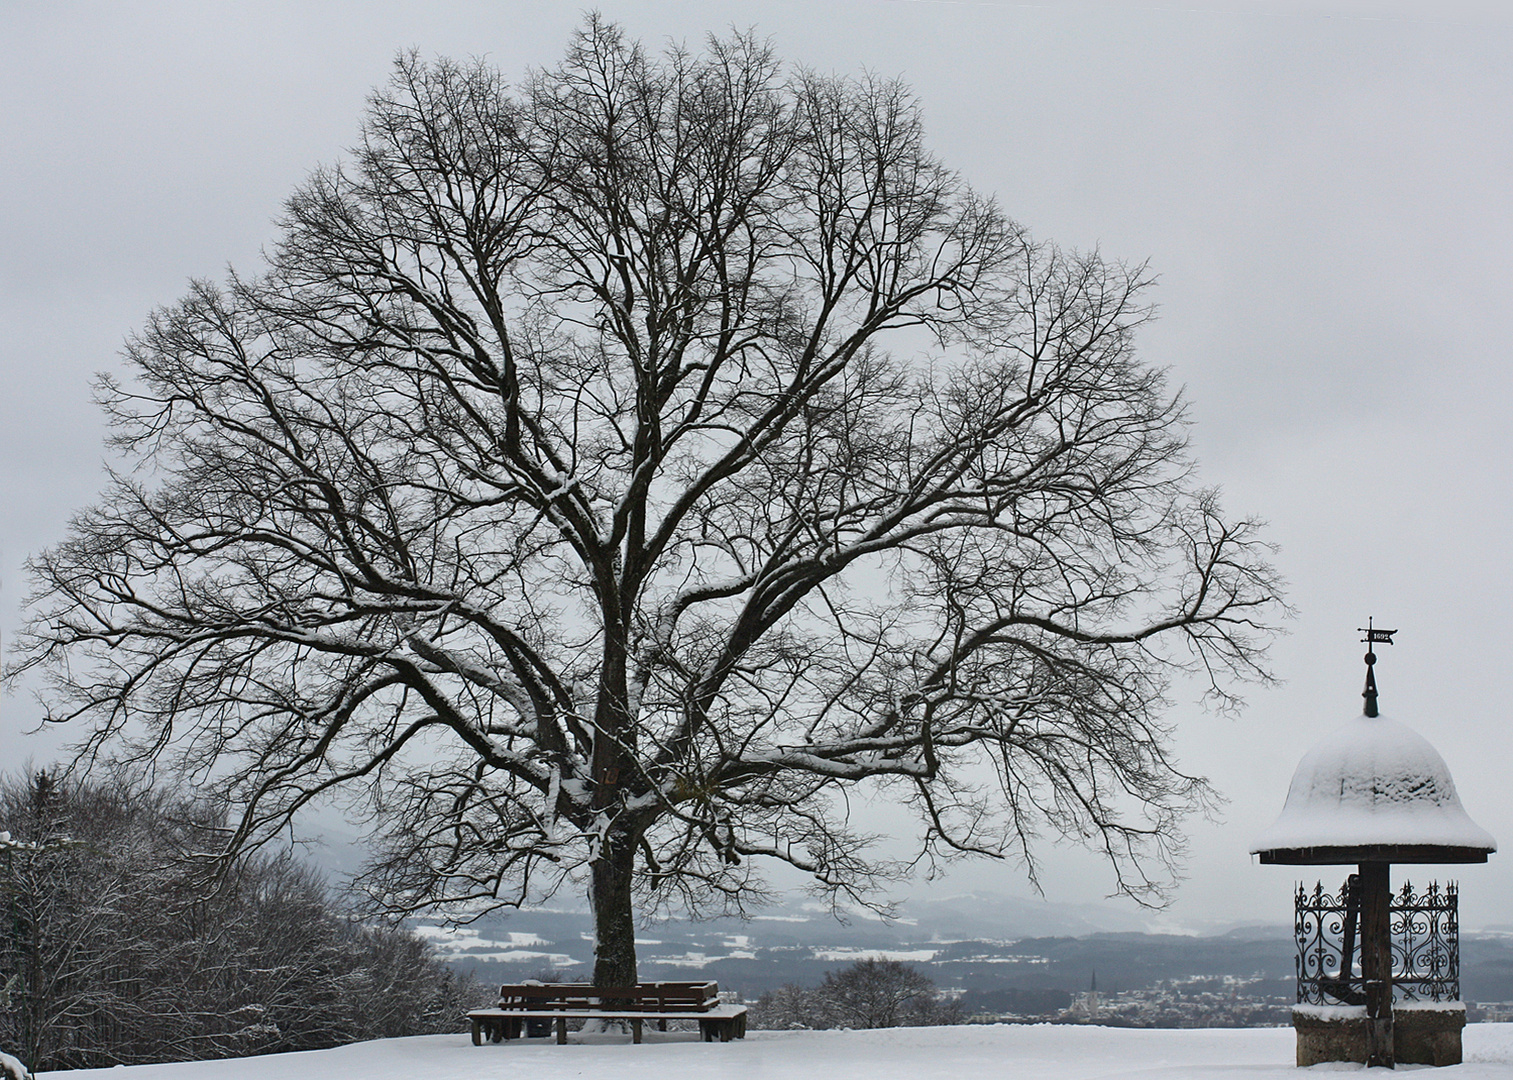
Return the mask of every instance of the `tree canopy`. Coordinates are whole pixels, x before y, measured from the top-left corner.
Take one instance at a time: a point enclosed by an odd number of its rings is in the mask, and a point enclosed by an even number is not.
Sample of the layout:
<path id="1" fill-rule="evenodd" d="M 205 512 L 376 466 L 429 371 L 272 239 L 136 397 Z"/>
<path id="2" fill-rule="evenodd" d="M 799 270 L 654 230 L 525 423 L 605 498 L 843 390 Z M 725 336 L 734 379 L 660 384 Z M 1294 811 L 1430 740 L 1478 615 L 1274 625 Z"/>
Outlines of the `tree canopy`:
<path id="1" fill-rule="evenodd" d="M 591 16 L 560 63 L 511 86 L 487 64 L 400 57 L 347 162 L 315 172 L 288 202 L 265 269 L 195 285 L 128 343 L 129 378 L 100 384 L 122 467 L 62 543 L 36 558 L 32 618 L 19 665 L 52 674 L 49 720 L 85 727 L 81 755 L 144 758 L 220 789 L 245 810 L 231 841 L 239 849 L 276 835 L 310 800 L 345 791 L 368 816 L 379 851 L 364 884 L 386 910 L 471 912 L 586 887 L 597 917 L 599 982 L 634 978 L 634 912 L 739 910 L 763 896 L 763 858 L 797 866 L 825 896 L 862 899 L 909 864 L 881 857 L 847 814 L 846 793 L 863 784 L 918 812 L 918 859 L 988 854 L 1033 863 L 1037 836 L 1067 837 L 1106 852 L 1126 893 L 1156 898 L 1181 850 L 1180 818 L 1211 794 L 1175 764 L 1162 716 L 1172 676 L 1194 670 L 1222 704 L 1238 679 L 1262 678 L 1279 588 L 1254 521 L 1229 519 L 1195 478 L 1180 399 L 1135 352 L 1134 333 L 1149 316 L 1147 271 L 1038 241 L 927 151 L 917 102 L 901 82 L 789 69 L 749 34 L 655 55 Z"/>

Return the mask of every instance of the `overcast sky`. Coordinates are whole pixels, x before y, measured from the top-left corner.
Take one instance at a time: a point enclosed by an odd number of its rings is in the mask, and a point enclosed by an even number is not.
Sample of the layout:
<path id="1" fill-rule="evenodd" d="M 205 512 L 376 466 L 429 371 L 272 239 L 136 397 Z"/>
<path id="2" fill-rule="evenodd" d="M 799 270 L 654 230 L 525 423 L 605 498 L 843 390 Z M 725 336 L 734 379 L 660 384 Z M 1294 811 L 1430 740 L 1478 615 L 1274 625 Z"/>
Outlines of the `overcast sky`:
<path id="1" fill-rule="evenodd" d="M 1513 270 L 1513 14 L 1469 3 L 1222 2 L 1033 4 L 931 0 L 701 0 L 689 3 L 601 3 L 600 10 L 651 45 L 753 26 L 792 61 L 827 70 L 903 75 L 920 96 L 935 151 L 1039 236 L 1154 267 L 1161 318 L 1141 336 L 1142 354 L 1187 388 L 1204 479 L 1223 488 L 1230 513 L 1266 517 L 1298 616 L 1272 656 L 1283 687 L 1253 692 L 1238 719 L 1209 717 L 1183 696 L 1173 711 L 1182 763 L 1209 776 L 1231 800 L 1221 823 L 1193 822 L 1190 874 L 1166 920 L 1175 927 L 1290 919 L 1291 868 L 1252 865 L 1249 840 L 1279 813 L 1294 764 L 1314 739 L 1360 710 L 1364 620 L 1401 629 L 1378 668 L 1383 710 L 1426 734 L 1448 761 L 1470 814 L 1509 848 L 1486 865 L 1460 868 L 1464 925 L 1513 924 L 1513 630 L 1509 563 Z M 0 3 L 0 632 L 8 643 L 18 625 L 26 556 L 53 542 L 102 485 L 102 428 L 89 396 L 91 375 L 117 365 L 121 343 L 152 308 L 178 299 L 188 279 L 256 268 L 282 201 L 314 165 L 336 161 L 354 140 L 367 92 L 385 79 L 396 51 L 485 57 L 511 76 L 557 62 L 582 9 L 574 3 Z M 24 687 L 0 702 L 0 770 L 51 759 L 58 740 L 25 735 L 40 713 Z M 1050 900 L 1082 903 L 1112 886 L 1092 859 L 1051 852 L 1045 882 Z M 1028 891 L 1012 867 L 965 868 L 930 888 Z"/>

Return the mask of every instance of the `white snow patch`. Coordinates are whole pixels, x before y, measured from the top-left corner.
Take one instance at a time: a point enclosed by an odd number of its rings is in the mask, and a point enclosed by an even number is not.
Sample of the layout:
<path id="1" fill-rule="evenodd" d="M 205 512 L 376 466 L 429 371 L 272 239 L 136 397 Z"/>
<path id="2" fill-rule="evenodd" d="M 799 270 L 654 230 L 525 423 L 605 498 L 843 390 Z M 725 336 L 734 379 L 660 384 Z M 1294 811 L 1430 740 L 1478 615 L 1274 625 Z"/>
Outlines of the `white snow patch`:
<path id="1" fill-rule="evenodd" d="M 457 955 L 457 959 L 528 963 L 537 963 L 559 968 L 583 963 L 567 954 L 528 950 L 503 949 L 497 950 L 468 951 Z"/>
<path id="2" fill-rule="evenodd" d="M 1341 1021 L 1366 1018 L 1365 1005 L 1316 1005 L 1307 1003 L 1294 1005 L 1292 1009 L 1293 1014 L 1323 1021 Z M 1400 1001 L 1393 1002 L 1393 1012 L 1465 1012 L 1464 1001 Z"/>
<path id="3" fill-rule="evenodd" d="M 0 1078 L 7 1080 L 30 1080 L 32 1074 L 20 1060 L 7 1053 L 0 1051 Z M 0 845 L 9 840 L 9 833 L 0 833 Z"/>
<path id="4" fill-rule="evenodd" d="M 699 1042 L 697 1033 L 646 1032 L 643 1046 L 630 1046 L 630 1035 L 571 1036 L 567 1047 L 542 1038 L 473 1047 L 467 1034 L 370 1041 L 330 1050 L 208 1062 L 150 1065 L 47 1075 L 72 1080 L 266 1080 L 271 1073 L 283 1080 L 474 1080 L 492 1076 L 555 1080 L 613 1076 L 620 1080 L 658 1080 L 694 1076 L 709 1080 L 810 1080 L 819 1073 L 829 1080 L 959 1080 L 963 1077 L 1011 1077 L 1015 1080 L 1297 1080 L 1303 1074 L 1294 1066 L 1295 1036 L 1291 1028 L 1146 1030 L 1077 1025 L 976 1025 L 940 1028 L 904 1028 L 873 1031 L 757 1032 L 727 1044 Z M 1506 1080 L 1513 1071 L 1513 1024 L 1473 1024 L 1464 1029 L 1466 1064 L 1433 1073 L 1448 1080 Z"/>
<path id="5" fill-rule="evenodd" d="M 469 928 L 456 928 L 439 926 L 427 924 L 418 924 L 410 928 L 418 936 L 434 942 L 439 941 L 454 941 L 460 938 L 480 938 L 478 932 Z"/>
<path id="6" fill-rule="evenodd" d="M 551 943 L 535 933 L 524 932 L 509 932 L 507 936 L 511 945 L 521 947 L 546 945 Z"/>
<path id="7" fill-rule="evenodd" d="M 938 951 L 933 949 L 911 950 L 875 950 L 851 948 L 817 949 L 813 952 L 815 959 L 828 962 L 849 962 L 867 960 L 915 962 L 927 962 L 933 959 Z"/>
<path id="8" fill-rule="evenodd" d="M 704 952 L 689 952 L 679 956 L 665 956 L 659 955 L 649 959 L 658 964 L 663 964 L 681 967 L 704 967 L 710 960 Z"/>
<path id="9" fill-rule="evenodd" d="M 1396 1001 L 1393 1005 L 1393 1012 L 1465 1012 L 1465 1005 L 1463 1001 Z"/>
<path id="10" fill-rule="evenodd" d="M 1367 1014 L 1365 1005 L 1318 1005 L 1305 1003 L 1294 1005 L 1292 1011 L 1295 1016 L 1302 1016 L 1321 1021 L 1339 1022 L 1365 1018 Z"/>
<path id="11" fill-rule="evenodd" d="M 456 952 L 480 948 L 489 948 L 504 944 L 514 948 L 525 948 L 552 944 L 537 934 L 528 932 L 507 932 L 501 937 L 484 938 L 478 929 L 471 927 L 450 927 L 421 924 L 413 927 L 415 934 L 432 942 L 439 950 L 449 955 Z"/>
<path id="12" fill-rule="evenodd" d="M 1495 840 L 1465 813 L 1444 760 L 1428 741 L 1408 727 L 1390 718 L 1360 716 L 1334 730 L 1305 754 L 1295 771 L 1281 817 L 1251 846 L 1251 852 L 1294 848 L 1394 844 L 1449 846 L 1492 852 L 1498 848 Z"/>

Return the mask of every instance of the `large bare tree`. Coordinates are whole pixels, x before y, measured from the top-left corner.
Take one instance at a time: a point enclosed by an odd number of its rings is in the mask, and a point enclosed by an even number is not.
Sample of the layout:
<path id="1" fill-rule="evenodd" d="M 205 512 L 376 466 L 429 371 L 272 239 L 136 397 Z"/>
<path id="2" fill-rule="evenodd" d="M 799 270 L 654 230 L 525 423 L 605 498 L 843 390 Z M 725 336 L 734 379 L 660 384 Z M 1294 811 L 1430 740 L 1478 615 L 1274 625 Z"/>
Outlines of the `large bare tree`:
<path id="1" fill-rule="evenodd" d="M 1157 897 L 1180 850 L 1179 818 L 1211 793 L 1174 764 L 1161 714 L 1172 675 L 1193 668 L 1221 701 L 1261 666 L 1278 586 L 1252 522 L 1228 520 L 1193 476 L 1180 399 L 1134 353 L 1147 273 L 1038 242 L 925 150 L 917 103 L 899 82 L 785 70 L 762 43 L 741 35 L 655 56 L 591 17 L 560 64 L 512 88 L 490 67 L 401 58 L 346 165 L 317 172 L 288 202 L 280 239 L 259 276 L 196 286 L 129 343 L 130 380 L 102 384 L 121 469 L 64 542 L 34 560 L 37 588 L 19 665 L 52 673 L 51 721 L 85 725 L 82 756 L 144 757 L 223 789 L 245 809 L 230 845 L 241 849 L 277 834 L 309 802 L 341 789 L 361 798 L 379 847 L 366 886 L 391 912 L 441 908 L 463 916 L 585 885 L 596 917 L 599 984 L 635 978 L 634 911 L 739 909 L 764 894 L 754 861 L 791 863 L 834 899 L 862 898 L 900 868 L 847 821 L 846 796 L 864 786 L 918 811 L 920 860 L 973 853 L 1032 861 L 1037 834 L 1074 838 L 1107 852 L 1127 893 Z"/>

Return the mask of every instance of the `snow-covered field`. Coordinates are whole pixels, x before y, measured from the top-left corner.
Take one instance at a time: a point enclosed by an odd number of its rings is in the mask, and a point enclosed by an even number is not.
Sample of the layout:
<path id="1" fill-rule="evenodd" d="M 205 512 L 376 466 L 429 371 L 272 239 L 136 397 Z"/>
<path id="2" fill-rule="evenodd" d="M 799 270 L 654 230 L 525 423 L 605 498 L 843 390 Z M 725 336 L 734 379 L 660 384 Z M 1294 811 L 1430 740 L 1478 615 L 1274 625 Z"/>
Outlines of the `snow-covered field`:
<path id="1" fill-rule="evenodd" d="M 645 1045 L 630 1046 L 628 1037 L 596 1036 L 561 1047 L 546 1039 L 472 1047 L 466 1034 L 376 1041 L 330 1050 L 268 1057 L 43 1074 L 73 1080 L 264 1080 L 271 1075 L 283 1080 L 589 1080 L 929 1080 L 1083 1080 L 1124 1077 L 1145 1080 L 1205 1080 L 1212 1077 L 1269 1080 L 1304 1075 L 1292 1065 L 1295 1037 L 1291 1029 L 1138 1030 L 1079 1026 L 1013 1026 L 1003 1025 L 846 1032 L 753 1032 L 742 1042 L 704 1044 L 691 1035 L 648 1033 Z M 1466 1064 L 1430 1073 L 1437 1080 L 1509 1080 L 1513 1075 L 1513 1024 L 1476 1024 L 1465 1029 Z M 1306 1072 L 1363 1071 L 1355 1065 L 1319 1065 Z"/>

